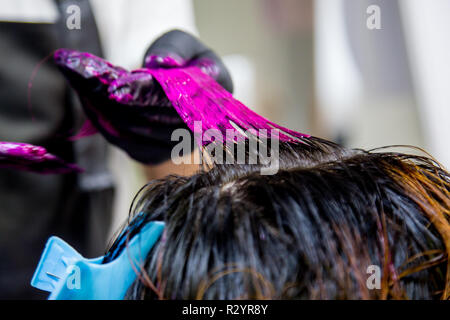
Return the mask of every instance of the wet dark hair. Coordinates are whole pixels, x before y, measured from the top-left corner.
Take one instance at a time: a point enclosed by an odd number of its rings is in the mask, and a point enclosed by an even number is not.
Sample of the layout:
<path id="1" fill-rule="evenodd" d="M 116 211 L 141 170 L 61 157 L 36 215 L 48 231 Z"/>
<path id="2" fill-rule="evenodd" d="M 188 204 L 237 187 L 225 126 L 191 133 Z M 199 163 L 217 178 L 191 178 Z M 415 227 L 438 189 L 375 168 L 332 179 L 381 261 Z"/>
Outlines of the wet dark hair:
<path id="1" fill-rule="evenodd" d="M 133 237 L 146 222 L 158 220 L 166 222 L 166 227 L 162 237 L 148 255 L 146 262 L 127 294 L 128 299 L 366 299 L 404 298 L 415 299 L 436 299 L 449 297 L 450 207 L 450 174 L 428 157 L 399 153 L 346 149 L 327 141 L 312 137 L 302 139 L 302 143 L 280 143 L 280 170 L 274 175 L 260 175 L 259 165 L 215 165 L 190 177 L 174 176 L 149 182 L 138 197 L 123 237 Z M 381 273 L 381 289 L 369 289 L 366 282 L 370 275 L 367 268 L 372 265 L 379 266 Z M 117 239 L 106 255 L 105 262 L 115 258 L 124 242 Z"/>

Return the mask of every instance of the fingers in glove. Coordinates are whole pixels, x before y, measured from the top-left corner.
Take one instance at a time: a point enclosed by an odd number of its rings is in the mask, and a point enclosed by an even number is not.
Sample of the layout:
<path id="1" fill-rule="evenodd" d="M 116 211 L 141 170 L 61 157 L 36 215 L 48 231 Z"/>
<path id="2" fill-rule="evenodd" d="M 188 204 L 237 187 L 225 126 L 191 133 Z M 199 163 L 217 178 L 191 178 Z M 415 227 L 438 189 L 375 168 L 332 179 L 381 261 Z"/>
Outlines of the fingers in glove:
<path id="1" fill-rule="evenodd" d="M 144 66 L 148 68 L 165 67 L 176 67 L 189 65 L 193 65 L 199 67 L 206 73 L 212 77 L 228 91 L 233 92 L 233 85 L 231 77 L 227 69 L 220 58 L 211 49 L 207 47 L 197 38 L 185 32 L 178 30 L 173 30 L 164 34 L 155 41 L 146 52 L 144 60 Z"/>

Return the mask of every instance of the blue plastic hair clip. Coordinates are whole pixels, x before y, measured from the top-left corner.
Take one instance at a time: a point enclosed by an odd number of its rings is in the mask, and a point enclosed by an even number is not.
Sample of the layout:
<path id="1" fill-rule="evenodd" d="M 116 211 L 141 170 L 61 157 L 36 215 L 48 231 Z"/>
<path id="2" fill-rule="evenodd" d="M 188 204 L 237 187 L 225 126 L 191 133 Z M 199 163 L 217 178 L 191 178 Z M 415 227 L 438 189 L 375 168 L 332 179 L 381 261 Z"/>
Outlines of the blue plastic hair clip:
<path id="1" fill-rule="evenodd" d="M 147 255 L 162 233 L 164 228 L 164 222 L 153 221 L 145 225 L 140 232 L 131 239 L 126 247 L 117 258 L 103 265 L 103 256 L 93 259 L 87 259 L 83 257 L 74 249 L 61 239 L 57 237 L 51 237 L 47 243 L 31 282 L 32 286 L 42 290 L 51 292 L 48 300 L 116 300 L 123 299 L 128 289 L 134 281 Z"/>

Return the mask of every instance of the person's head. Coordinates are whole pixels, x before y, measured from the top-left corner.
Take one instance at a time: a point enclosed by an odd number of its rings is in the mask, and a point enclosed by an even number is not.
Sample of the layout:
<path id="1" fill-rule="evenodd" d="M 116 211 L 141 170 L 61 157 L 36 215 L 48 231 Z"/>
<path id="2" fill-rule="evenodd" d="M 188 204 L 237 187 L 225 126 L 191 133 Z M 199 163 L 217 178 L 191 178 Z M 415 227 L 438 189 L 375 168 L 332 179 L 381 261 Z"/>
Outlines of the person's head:
<path id="1" fill-rule="evenodd" d="M 143 213 L 130 222 L 124 235 L 130 237 L 140 230 L 143 221 L 163 220 L 166 224 L 163 235 L 148 255 L 144 268 L 128 291 L 127 298 L 200 299 L 245 299 L 260 298 L 283 299 L 331 299 L 398 298 L 426 299 L 448 297 L 449 285 L 448 255 L 450 251 L 450 175 L 429 158 L 398 153 L 349 150 L 317 138 L 304 138 L 301 143 L 280 143 L 280 170 L 274 175 L 261 175 L 257 165 L 218 165 L 189 177 L 173 176 L 150 182 L 140 195 L 133 210 L 134 214 Z M 105 261 L 113 260 L 118 240 L 106 256 Z"/>

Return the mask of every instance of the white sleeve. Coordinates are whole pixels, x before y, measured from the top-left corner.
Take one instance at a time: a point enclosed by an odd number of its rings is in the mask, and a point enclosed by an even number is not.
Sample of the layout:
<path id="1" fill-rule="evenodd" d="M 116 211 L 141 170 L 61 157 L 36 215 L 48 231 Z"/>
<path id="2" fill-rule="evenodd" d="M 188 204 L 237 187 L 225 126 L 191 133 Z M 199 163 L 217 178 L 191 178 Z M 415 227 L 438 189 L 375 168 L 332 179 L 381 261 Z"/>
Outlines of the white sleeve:
<path id="1" fill-rule="evenodd" d="M 115 0 L 111 1 L 101 0 L 91 0 L 92 7 L 96 20 L 106 59 L 117 65 L 130 69 L 139 68 L 143 60 L 143 56 L 146 50 L 153 41 L 161 34 L 172 29 L 177 28 L 194 34 L 198 34 L 195 24 L 194 13 L 192 1 L 188 0 Z"/>
<path id="2" fill-rule="evenodd" d="M 20 22 L 35 23 L 55 23 L 59 17 L 59 11 L 54 1 L 50 0 L 0 0 L 0 21 Z"/>

